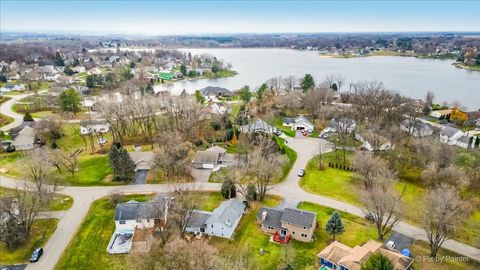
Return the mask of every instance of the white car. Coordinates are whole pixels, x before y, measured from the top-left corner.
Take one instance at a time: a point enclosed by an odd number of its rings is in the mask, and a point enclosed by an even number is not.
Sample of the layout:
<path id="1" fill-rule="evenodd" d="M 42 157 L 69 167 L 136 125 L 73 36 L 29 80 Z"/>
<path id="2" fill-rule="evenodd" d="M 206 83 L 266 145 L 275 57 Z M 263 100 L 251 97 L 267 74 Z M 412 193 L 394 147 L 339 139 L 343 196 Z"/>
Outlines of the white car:
<path id="1" fill-rule="evenodd" d="M 391 240 L 389 241 L 385 244 L 386 247 L 390 249 L 394 249 L 395 247 L 395 242 Z"/>

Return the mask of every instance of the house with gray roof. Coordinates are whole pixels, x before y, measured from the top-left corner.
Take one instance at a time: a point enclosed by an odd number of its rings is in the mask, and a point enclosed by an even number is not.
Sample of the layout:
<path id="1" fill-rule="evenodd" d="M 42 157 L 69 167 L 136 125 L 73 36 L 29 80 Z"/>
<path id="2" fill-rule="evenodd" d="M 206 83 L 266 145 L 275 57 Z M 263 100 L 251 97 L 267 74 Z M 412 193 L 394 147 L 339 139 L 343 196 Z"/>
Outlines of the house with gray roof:
<path id="1" fill-rule="evenodd" d="M 440 141 L 443 143 L 450 145 L 455 145 L 464 148 L 468 148 L 468 147 L 470 140 L 466 133 L 459 129 L 448 126 L 446 126 L 440 133 Z"/>
<path id="2" fill-rule="evenodd" d="M 204 151 L 197 151 L 195 158 L 193 161 L 193 166 L 198 169 L 213 169 L 218 166 L 227 166 L 233 163 L 235 159 L 233 154 L 228 154 L 224 148 L 218 146 L 214 146 L 209 148 Z"/>
<path id="3" fill-rule="evenodd" d="M 266 122 L 261 119 L 258 119 L 253 123 L 245 125 L 241 125 L 238 130 L 243 133 L 255 133 L 274 134 L 276 130 L 277 129 L 270 125 Z"/>
<path id="4" fill-rule="evenodd" d="M 246 209 L 246 205 L 235 199 L 231 198 L 231 199 L 224 201 L 215 209 L 212 212 L 195 210 L 187 217 L 187 224 L 185 228 L 185 232 L 196 233 L 203 233 L 214 236 L 226 238 L 232 238 L 236 228 L 238 225 Z"/>
<path id="5" fill-rule="evenodd" d="M 400 124 L 400 129 L 406 132 L 415 137 L 420 137 L 431 136 L 433 133 L 433 127 L 429 124 L 413 119 L 406 119 Z"/>
<path id="6" fill-rule="evenodd" d="M 273 240 L 282 243 L 286 243 L 291 238 L 304 242 L 311 242 L 316 226 L 316 213 L 296 208 L 297 207 L 289 206 L 283 208 L 282 205 L 272 208 L 268 207 L 262 207 L 257 214 L 257 221 L 261 226 L 262 231 L 273 234 Z"/>
<path id="7" fill-rule="evenodd" d="M 307 130 L 313 131 L 314 129 L 314 124 L 308 120 L 305 116 L 298 116 L 294 118 L 292 118 L 286 117 L 282 119 L 283 125 L 285 127 L 290 127 L 292 131 L 293 130 Z"/>
<path id="8" fill-rule="evenodd" d="M 208 86 L 207 87 L 200 89 L 199 92 L 207 99 L 212 100 L 216 99 L 220 97 L 229 97 L 233 96 L 233 92 L 225 88 L 220 87 Z"/>
<path id="9" fill-rule="evenodd" d="M 12 144 L 15 148 L 17 150 L 30 150 L 34 148 L 36 144 L 36 133 L 35 129 L 29 126 L 25 126 L 15 137 L 12 142 Z"/>
<path id="10" fill-rule="evenodd" d="M 136 231 L 139 230 L 151 229 L 158 225 L 164 224 L 167 222 L 168 210 L 172 200 L 170 197 L 158 195 L 153 200 L 146 202 L 140 202 L 133 200 L 123 203 L 117 204 L 114 217 L 115 226 L 115 230 L 111 238 L 107 247 L 107 251 L 111 254 L 120 254 L 129 253 L 133 244 L 133 237 Z"/>

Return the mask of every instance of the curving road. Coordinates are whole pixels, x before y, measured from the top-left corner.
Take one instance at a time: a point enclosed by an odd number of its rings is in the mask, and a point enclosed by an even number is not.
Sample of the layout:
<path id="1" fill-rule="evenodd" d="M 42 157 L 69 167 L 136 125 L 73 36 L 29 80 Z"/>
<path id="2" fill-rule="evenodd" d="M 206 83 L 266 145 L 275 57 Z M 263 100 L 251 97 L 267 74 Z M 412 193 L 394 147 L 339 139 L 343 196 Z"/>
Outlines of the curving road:
<path id="1" fill-rule="evenodd" d="M 84 219 L 92 202 L 102 197 L 106 196 L 114 190 L 127 194 L 142 193 L 151 193 L 170 192 L 179 189 L 184 189 L 202 191 L 217 191 L 221 188 L 219 183 L 186 183 L 182 184 L 168 184 L 134 185 L 115 187 L 60 187 L 59 193 L 71 196 L 74 200 L 72 208 L 67 211 L 63 212 L 55 232 L 44 247 L 45 253 L 39 263 L 29 264 L 27 269 L 53 269 Z M 284 182 L 272 188 L 268 193 L 287 198 L 294 198 L 298 200 L 315 203 L 363 217 L 364 213 L 359 207 L 326 197 L 309 193 L 300 188 L 298 184 L 299 178 L 296 171 L 305 167 L 310 159 L 319 153 L 319 144 L 324 145 L 324 149 L 329 149 L 327 141 L 315 138 L 288 138 L 288 145 L 297 152 L 297 159 L 291 171 Z M 443 247 L 464 256 L 480 261 L 480 250 L 453 240 L 449 240 L 444 243 Z M 424 230 L 401 221 L 395 228 L 396 231 L 416 239 L 426 240 Z M 0 186 L 14 188 L 25 182 L 1 176 L 0 181 Z"/>

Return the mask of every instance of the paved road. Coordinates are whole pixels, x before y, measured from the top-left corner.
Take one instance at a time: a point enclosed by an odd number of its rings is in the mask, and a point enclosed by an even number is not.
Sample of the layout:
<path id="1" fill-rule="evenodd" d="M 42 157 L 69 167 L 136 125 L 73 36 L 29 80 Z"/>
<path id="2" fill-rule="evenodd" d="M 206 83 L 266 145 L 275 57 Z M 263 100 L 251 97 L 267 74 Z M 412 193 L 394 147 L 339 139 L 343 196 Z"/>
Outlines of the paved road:
<path id="1" fill-rule="evenodd" d="M 4 95 L 11 98 L 11 99 L 0 105 L 0 113 L 1 113 L 14 119 L 15 120 L 11 123 L 0 128 L 0 130 L 5 131 L 11 130 L 10 129 L 18 126 L 22 123 L 23 119 L 23 115 L 13 112 L 11 108 L 16 103 L 21 99 L 25 97 L 30 95 L 31 94 L 27 94 L 23 95 L 10 95 L 12 96 Z"/>
<path id="2" fill-rule="evenodd" d="M 23 98 L 32 95 L 36 94 L 34 93 L 28 93 L 30 94 L 14 95 L 4 95 L 11 98 L 11 99 L 0 105 L 0 113 L 1 113 L 10 117 L 14 119 L 15 120 L 11 123 L 0 128 L 0 130 L 5 131 L 7 131 L 11 129 L 20 125 L 23 121 L 23 115 L 12 111 L 12 107 L 15 103 L 19 103 L 18 101 Z M 43 90 L 36 93 L 38 93 L 39 94 L 44 93 L 48 90 Z"/>
<path id="3" fill-rule="evenodd" d="M 133 178 L 132 184 L 135 185 L 145 184 L 146 183 L 146 179 L 148 172 L 148 170 L 137 170 L 135 173 L 134 180 Z"/>
<path id="4" fill-rule="evenodd" d="M 28 265 L 27 269 L 53 269 L 65 249 L 79 227 L 93 201 L 106 196 L 115 189 L 124 194 L 169 192 L 180 189 L 185 190 L 217 191 L 221 188 L 219 183 L 183 183 L 178 184 L 133 185 L 116 187 L 60 187 L 59 193 L 70 196 L 75 200 L 71 209 L 64 212 L 53 235 L 44 247 L 45 253 L 41 260 L 37 263 Z M 291 171 L 284 182 L 274 187 L 269 193 L 274 195 L 315 203 L 363 217 L 364 213 L 359 207 L 326 197 L 309 193 L 301 189 L 298 184 L 299 179 L 297 171 L 306 167 L 309 160 L 317 154 L 321 144 L 325 150 L 329 152 L 328 141 L 316 138 L 288 138 L 288 145 L 297 152 L 297 159 Z M 480 261 L 480 250 L 453 240 L 447 240 L 442 247 L 473 259 Z M 401 221 L 395 228 L 396 231 L 412 238 L 426 240 L 425 233 L 422 229 Z M 24 182 L 6 177 L 0 176 L 0 186 L 14 188 Z"/>

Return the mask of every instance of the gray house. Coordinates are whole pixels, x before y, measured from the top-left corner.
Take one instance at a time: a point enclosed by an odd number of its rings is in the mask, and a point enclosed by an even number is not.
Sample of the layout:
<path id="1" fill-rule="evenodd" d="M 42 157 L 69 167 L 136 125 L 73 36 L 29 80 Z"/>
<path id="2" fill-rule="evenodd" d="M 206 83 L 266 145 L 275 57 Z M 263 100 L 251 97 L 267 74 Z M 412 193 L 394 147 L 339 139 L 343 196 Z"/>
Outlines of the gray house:
<path id="1" fill-rule="evenodd" d="M 203 151 L 197 151 L 195 158 L 193 161 L 193 166 L 198 169 L 213 169 L 218 166 L 228 166 L 234 162 L 234 155 L 226 153 L 226 149 L 218 146 L 214 146 Z"/>
<path id="2" fill-rule="evenodd" d="M 244 213 L 246 206 L 241 202 L 233 198 L 221 203 L 220 206 L 215 209 L 211 212 L 205 211 L 195 210 L 187 217 L 188 219 L 185 229 L 186 232 L 195 233 L 203 233 L 214 236 L 226 238 L 232 238 L 234 232 Z"/>
<path id="3" fill-rule="evenodd" d="M 199 91 L 202 95 L 203 96 L 208 99 L 214 99 L 220 97 L 231 97 L 233 94 L 233 92 L 225 88 L 219 87 L 209 86 L 199 90 Z"/>
<path id="4" fill-rule="evenodd" d="M 246 125 L 243 125 L 239 127 L 239 131 L 243 133 L 255 133 L 255 132 L 267 134 L 275 134 L 273 133 L 277 130 L 266 122 L 261 119 L 257 119 L 254 123 Z"/>
<path id="5" fill-rule="evenodd" d="M 413 136 L 416 137 L 423 137 L 432 135 L 434 130 L 432 126 L 426 123 L 418 121 L 411 119 L 407 119 L 402 122 L 400 127 L 403 131 L 407 132 Z"/>

